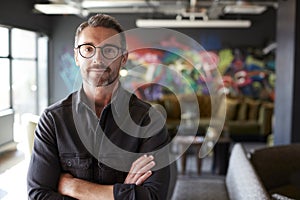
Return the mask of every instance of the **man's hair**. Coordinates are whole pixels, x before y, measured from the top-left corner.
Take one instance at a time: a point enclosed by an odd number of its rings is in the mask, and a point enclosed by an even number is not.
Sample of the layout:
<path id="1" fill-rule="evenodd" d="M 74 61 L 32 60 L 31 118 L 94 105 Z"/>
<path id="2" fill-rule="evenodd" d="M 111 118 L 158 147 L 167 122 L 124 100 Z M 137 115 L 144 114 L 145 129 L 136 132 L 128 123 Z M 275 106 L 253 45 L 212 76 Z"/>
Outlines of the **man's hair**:
<path id="1" fill-rule="evenodd" d="M 113 17 L 109 15 L 103 14 L 97 14 L 93 16 L 92 16 L 86 21 L 80 24 L 78 27 L 76 31 L 75 38 L 75 47 L 77 47 L 78 43 L 78 38 L 81 32 L 87 27 L 100 27 L 111 28 L 115 30 L 120 34 L 121 40 L 121 45 L 123 49 L 126 49 L 126 40 L 123 28 L 122 27 L 118 21 Z"/>

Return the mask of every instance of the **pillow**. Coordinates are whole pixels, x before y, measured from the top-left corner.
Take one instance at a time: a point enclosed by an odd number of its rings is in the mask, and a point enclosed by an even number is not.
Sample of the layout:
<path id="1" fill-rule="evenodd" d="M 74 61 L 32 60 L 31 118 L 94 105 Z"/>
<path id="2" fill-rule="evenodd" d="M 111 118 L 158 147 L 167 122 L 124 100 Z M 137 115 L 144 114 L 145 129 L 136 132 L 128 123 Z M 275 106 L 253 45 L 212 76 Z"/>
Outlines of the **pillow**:
<path id="1" fill-rule="evenodd" d="M 201 118 L 210 118 L 211 116 L 211 99 L 209 95 L 197 95 L 198 102 L 200 114 Z"/>
<path id="2" fill-rule="evenodd" d="M 236 114 L 239 104 L 240 103 L 238 99 L 227 98 L 226 101 L 226 120 L 235 120 L 237 114 Z"/>
<path id="3" fill-rule="evenodd" d="M 247 120 L 248 114 L 248 104 L 244 102 L 241 102 L 239 106 L 237 116 L 237 120 L 243 120 L 243 121 Z"/>
<path id="4" fill-rule="evenodd" d="M 261 102 L 259 100 L 255 100 L 248 98 L 247 99 L 246 97 L 245 102 L 248 106 L 248 114 L 247 119 L 250 120 L 258 120 L 259 113 L 259 109 Z"/>

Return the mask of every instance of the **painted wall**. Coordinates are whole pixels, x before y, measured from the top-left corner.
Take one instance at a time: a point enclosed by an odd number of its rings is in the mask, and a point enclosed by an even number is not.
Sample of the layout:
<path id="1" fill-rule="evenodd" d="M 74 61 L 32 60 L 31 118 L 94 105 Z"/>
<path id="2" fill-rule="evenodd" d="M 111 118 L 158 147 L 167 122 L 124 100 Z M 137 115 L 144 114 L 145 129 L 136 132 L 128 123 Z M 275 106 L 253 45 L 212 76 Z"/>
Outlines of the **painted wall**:
<path id="1" fill-rule="evenodd" d="M 252 27 L 248 29 L 175 29 L 175 30 L 187 35 L 197 41 L 207 50 L 214 50 L 224 48 L 249 47 L 255 47 L 262 48 L 270 42 L 275 41 L 276 27 L 276 10 L 272 9 L 259 16 L 248 16 L 252 21 Z M 74 66 L 73 55 L 73 50 L 74 34 L 77 26 L 85 19 L 75 16 L 59 16 L 55 17 L 52 17 L 53 21 L 53 29 L 51 42 L 53 63 L 50 63 L 50 102 L 53 103 L 64 97 L 75 89 L 74 84 L 74 73 L 78 73 L 78 68 Z M 126 30 L 136 28 L 135 24 L 135 20 L 143 16 L 124 14 L 113 14 Z"/>

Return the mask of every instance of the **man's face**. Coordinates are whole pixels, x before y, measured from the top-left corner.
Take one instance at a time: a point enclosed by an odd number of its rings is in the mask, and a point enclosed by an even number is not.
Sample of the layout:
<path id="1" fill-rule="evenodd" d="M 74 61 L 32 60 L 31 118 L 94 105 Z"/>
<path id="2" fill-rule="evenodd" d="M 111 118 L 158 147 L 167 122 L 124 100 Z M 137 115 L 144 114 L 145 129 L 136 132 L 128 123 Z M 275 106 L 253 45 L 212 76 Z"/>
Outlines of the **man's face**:
<path id="1" fill-rule="evenodd" d="M 96 52 L 95 55 L 89 58 L 85 58 L 79 53 L 79 49 L 74 49 L 76 65 L 80 67 L 80 69 L 83 81 L 83 84 L 87 84 L 93 87 L 98 87 L 110 85 L 118 79 L 119 75 L 120 68 L 125 65 L 127 59 L 127 55 L 122 55 L 121 44 L 121 40 L 116 30 L 110 28 L 100 27 L 86 27 L 80 34 L 78 38 L 77 45 L 78 46 L 85 44 L 89 44 L 95 47 L 102 47 L 100 48 L 96 48 Z M 106 57 L 102 54 L 105 52 L 110 52 L 110 50 L 103 49 L 103 47 L 108 45 L 112 45 L 120 48 L 117 57 L 112 59 Z M 81 48 L 81 53 L 84 53 L 84 51 L 89 51 L 89 48 Z M 114 38 L 108 39 L 113 36 Z"/>

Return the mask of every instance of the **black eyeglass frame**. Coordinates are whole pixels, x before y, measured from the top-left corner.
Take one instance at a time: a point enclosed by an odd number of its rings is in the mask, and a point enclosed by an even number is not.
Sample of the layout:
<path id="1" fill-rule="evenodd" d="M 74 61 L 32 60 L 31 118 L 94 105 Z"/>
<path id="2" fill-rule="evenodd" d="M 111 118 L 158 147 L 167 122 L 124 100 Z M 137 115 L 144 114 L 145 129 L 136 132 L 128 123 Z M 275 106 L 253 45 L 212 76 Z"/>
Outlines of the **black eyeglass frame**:
<path id="1" fill-rule="evenodd" d="M 122 48 L 119 47 L 119 46 L 111 44 L 106 44 L 102 46 L 97 47 L 92 44 L 88 44 L 86 43 L 84 44 L 79 45 L 74 49 L 78 49 L 80 55 L 84 58 L 88 59 L 93 57 L 96 53 L 96 49 L 99 48 L 101 51 L 102 56 L 107 59 L 112 60 L 116 58 L 117 58 L 120 53 L 121 50 L 121 53 L 124 53 L 126 50 Z M 106 57 L 104 53 L 103 54 L 103 49 L 108 46 L 114 47 L 119 50 L 118 51 L 115 57 L 111 58 L 110 57 Z M 80 50 L 80 47 L 84 46 L 87 45 L 91 46 L 95 49 L 94 53 L 90 56 L 86 57 L 88 56 L 83 56 Z"/>

